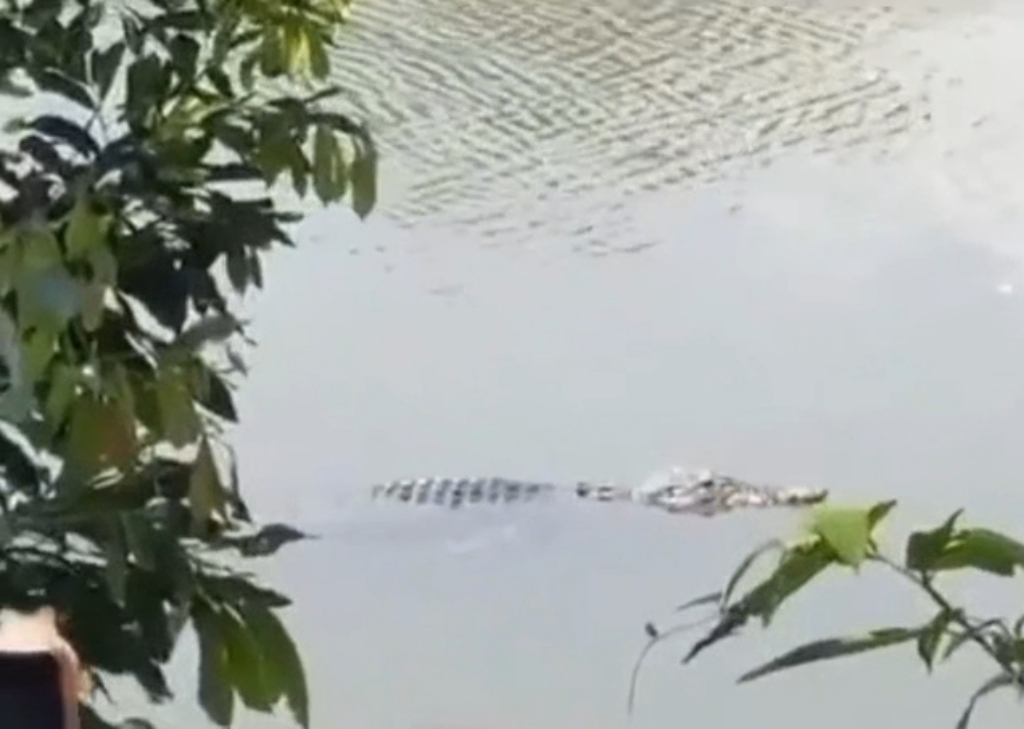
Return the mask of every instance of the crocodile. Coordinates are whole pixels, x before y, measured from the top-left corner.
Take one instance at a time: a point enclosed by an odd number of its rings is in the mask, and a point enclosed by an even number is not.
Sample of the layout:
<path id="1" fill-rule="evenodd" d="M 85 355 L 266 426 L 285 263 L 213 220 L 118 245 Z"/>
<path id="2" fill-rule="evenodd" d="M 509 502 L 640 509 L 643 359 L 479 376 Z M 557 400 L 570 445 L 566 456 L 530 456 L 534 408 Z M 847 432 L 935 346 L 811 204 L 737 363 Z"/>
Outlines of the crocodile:
<path id="1" fill-rule="evenodd" d="M 752 483 L 707 470 L 694 471 L 674 467 L 662 475 L 653 477 L 637 488 L 612 483 L 580 482 L 572 486 L 548 482 L 538 482 L 504 478 L 450 478 L 434 477 L 393 481 L 375 485 L 372 490 L 373 500 L 397 501 L 417 505 L 431 504 L 456 509 L 464 505 L 509 503 L 531 501 L 543 496 L 565 493 L 579 499 L 602 502 L 629 502 L 659 509 L 674 514 L 690 514 L 709 517 L 740 509 L 779 507 L 805 507 L 821 503 L 828 498 L 828 489 L 790 486 L 775 486 Z"/>

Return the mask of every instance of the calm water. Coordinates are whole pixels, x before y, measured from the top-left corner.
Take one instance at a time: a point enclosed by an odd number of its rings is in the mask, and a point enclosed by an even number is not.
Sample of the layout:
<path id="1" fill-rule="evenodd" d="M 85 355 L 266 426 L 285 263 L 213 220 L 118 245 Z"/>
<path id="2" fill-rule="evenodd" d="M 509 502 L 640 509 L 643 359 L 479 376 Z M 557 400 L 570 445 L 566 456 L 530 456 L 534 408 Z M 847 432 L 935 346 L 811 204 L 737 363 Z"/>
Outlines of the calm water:
<path id="1" fill-rule="evenodd" d="M 827 485 L 850 502 L 896 495 L 903 503 L 902 529 L 965 504 L 976 519 L 1019 530 L 1024 503 L 1017 446 L 1024 433 L 1024 306 L 1018 288 L 1022 90 L 997 87 L 993 77 L 1024 55 L 1024 26 L 1010 10 L 825 7 L 755 10 L 738 3 L 471 1 L 437 4 L 366 0 L 340 61 L 355 106 L 369 112 L 387 155 L 382 209 L 364 225 L 342 210 L 317 213 L 304 226 L 305 247 L 276 256 L 265 296 L 252 304 L 260 346 L 243 397 L 239 445 L 249 492 L 262 514 L 313 523 L 325 538 L 293 548 L 266 570 L 298 600 L 291 617 L 311 670 L 315 726 L 360 729 L 588 729 L 776 726 L 843 729 L 872 724 L 951 727 L 974 679 L 970 661 L 928 680 L 909 650 L 734 687 L 741 671 L 800 640 L 924 616 L 916 600 L 889 583 L 839 579 L 790 606 L 769 634 L 752 633 L 684 669 L 676 661 L 685 646 L 662 648 L 648 664 L 632 724 L 624 712 L 628 676 L 648 619 L 665 617 L 673 604 L 715 588 L 741 556 L 762 538 L 795 528 L 793 514 L 757 513 L 706 521 L 603 505 L 560 503 L 450 515 L 361 504 L 368 486 L 377 480 L 435 474 L 636 480 L 667 464 L 691 464 L 764 480 Z M 1013 701 L 996 699 L 978 713 L 978 726 L 1005 726 L 1019 717 Z M 1014 597 L 986 582 L 970 593 L 996 607 Z M 167 712 L 180 720 L 195 716 L 185 701 Z M 182 695 L 191 700 L 193 676 L 178 674 Z M 246 728 L 279 725 L 247 717 Z"/>

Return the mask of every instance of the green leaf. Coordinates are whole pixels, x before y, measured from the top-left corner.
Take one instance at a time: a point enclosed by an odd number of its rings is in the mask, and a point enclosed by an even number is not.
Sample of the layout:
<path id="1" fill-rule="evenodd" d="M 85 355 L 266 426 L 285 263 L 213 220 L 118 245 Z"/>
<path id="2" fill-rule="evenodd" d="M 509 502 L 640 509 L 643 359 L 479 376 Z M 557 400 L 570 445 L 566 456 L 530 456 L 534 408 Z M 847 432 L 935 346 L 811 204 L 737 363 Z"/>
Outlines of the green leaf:
<path id="1" fill-rule="evenodd" d="M 102 245 L 92 249 L 88 255 L 88 259 L 92 272 L 92 282 L 111 288 L 117 284 L 118 276 L 118 262 L 108 245 Z"/>
<path id="2" fill-rule="evenodd" d="M 230 314 L 219 314 L 204 318 L 184 331 L 173 344 L 171 348 L 171 353 L 195 353 L 208 344 L 222 342 L 240 332 L 241 326 L 238 320 Z"/>
<path id="3" fill-rule="evenodd" d="M 109 219 L 94 212 L 88 199 L 83 196 L 78 198 L 71 212 L 65 233 L 65 242 L 68 255 L 72 260 L 83 258 L 96 248 L 105 245 L 107 233 L 109 228 Z"/>
<path id="4" fill-rule="evenodd" d="M 188 496 L 194 525 L 198 527 L 204 524 L 213 515 L 222 515 L 226 501 L 226 497 L 208 441 L 204 438 L 201 443 L 190 479 Z"/>
<path id="5" fill-rule="evenodd" d="M 41 115 L 31 120 L 27 126 L 43 135 L 63 142 L 70 146 L 85 158 L 92 158 L 98 155 L 100 151 L 99 145 L 86 129 L 62 117 L 51 115 Z"/>
<path id="6" fill-rule="evenodd" d="M 964 629 L 953 635 L 942 656 L 942 660 L 947 660 L 959 649 L 963 646 L 972 641 L 975 636 L 984 636 L 985 632 L 992 628 L 996 628 L 1002 625 L 1002 621 L 998 619 L 992 619 L 983 622 L 977 625 L 972 626 L 970 630 Z"/>
<path id="7" fill-rule="evenodd" d="M 265 659 L 269 672 L 283 683 L 284 694 L 291 712 L 296 722 L 305 729 L 309 727 L 309 698 L 304 667 L 298 650 L 287 630 L 278 618 L 270 609 L 249 603 L 243 606 L 243 613 Z"/>
<path id="8" fill-rule="evenodd" d="M 896 500 L 889 500 L 884 502 L 880 502 L 871 507 L 868 514 L 868 520 L 870 529 L 873 534 L 875 529 L 888 515 L 898 503 Z"/>
<path id="9" fill-rule="evenodd" d="M 83 294 L 83 300 L 81 316 L 83 325 L 86 331 L 91 333 L 97 331 L 102 324 L 105 310 L 105 300 L 108 286 L 94 282 L 84 287 Z"/>
<path id="10" fill-rule="evenodd" d="M 0 464 L 7 482 L 15 485 L 20 488 L 35 490 L 40 484 L 42 472 L 33 454 L 26 445 L 12 438 L 7 428 L 14 429 L 9 424 L 6 428 L 0 429 Z"/>
<path id="11" fill-rule="evenodd" d="M 375 206 L 377 191 L 377 154 L 372 145 L 367 144 L 361 154 L 357 154 L 350 168 L 350 176 L 352 188 L 352 201 L 353 209 L 361 219 L 365 219 Z"/>
<path id="12" fill-rule="evenodd" d="M 125 41 L 118 41 L 103 51 L 96 50 L 91 54 L 90 62 L 92 77 L 99 90 L 99 97 L 102 102 L 108 96 L 117 72 L 121 65 L 126 47 Z"/>
<path id="13" fill-rule="evenodd" d="M 955 525 L 964 510 L 960 509 L 953 513 L 941 526 L 929 531 L 920 531 L 912 533 L 908 540 L 905 559 L 906 567 L 911 570 L 925 572 L 932 570 L 936 562 L 945 549 L 952 536 Z"/>
<path id="14" fill-rule="evenodd" d="M 202 577 L 202 588 L 222 601 L 229 602 L 237 607 L 242 607 L 248 604 L 259 605 L 270 608 L 282 608 L 291 605 L 291 600 L 284 595 L 271 589 L 261 586 L 246 578 L 238 575 L 226 577 L 216 576 L 207 574 Z"/>
<path id="15" fill-rule="evenodd" d="M 91 111 L 95 110 L 96 104 L 89 91 L 85 86 L 66 75 L 52 69 L 33 70 L 28 69 L 33 79 L 42 90 L 60 95 L 82 106 Z"/>
<path id="16" fill-rule="evenodd" d="M 760 617 L 763 625 L 768 626 L 781 604 L 805 586 L 835 560 L 835 552 L 822 538 L 815 536 L 796 543 L 785 550 L 774 572 L 745 595 L 741 600 L 724 608 L 718 622 L 705 637 L 695 643 L 684 658 L 683 663 L 688 663 L 709 647 L 733 635 L 753 617 Z"/>
<path id="17" fill-rule="evenodd" d="M 0 248 L 0 296 L 6 296 L 17 282 L 18 278 L 21 257 L 20 252 L 17 248 L 12 247 Z"/>
<path id="18" fill-rule="evenodd" d="M 19 325 L 23 331 L 33 327 L 41 326 L 49 328 L 53 334 L 58 334 L 70 319 L 81 312 L 84 302 L 83 285 L 68 273 L 63 266 L 57 265 L 48 269 L 23 271 L 17 283 L 17 290 Z"/>
<path id="19" fill-rule="evenodd" d="M 194 442 L 199 434 L 200 422 L 193 403 L 192 394 L 182 373 L 176 368 L 161 371 L 156 383 L 156 398 L 163 430 L 162 434 L 173 446 L 182 447 Z"/>
<path id="20" fill-rule="evenodd" d="M 150 26 L 155 29 L 171 29 L 181 31 L 200 31 L 207 30 L 211 22 L 208 13 L 197 10 L 186 10 L 184 11 L 165 12 L 157 16 L 150 21 Z"/>
<path id="21" fill-rule="evenodd" d="M 276 686 L 272 685 L 265 673 L 263 657 L 258 644 L 248 627 L 232 609 L 225 607 L 220 614 L 227 653 L 227 669 L 229 679 L 237 691 L 239 696 L 247 707 L 263 712 L 271 711 L 280 693 Z"/>
<path id="22" fill-rule="evenodd" d="M 145 517 L 137 513 L 127 513 L 122 515 L 121 520 L 128 552 L 142 570 L 152 571 L 156 569 L 157 560 L 154 549 L 154 536 L 152 527 Z"/>
<path id="23" fill-rule="evenodd" d="M 936 653 L 949 625 L 954 616 L 948 611 L 941 610 L 919 635 L 917 643 L 917 651 L 930 674 L 932 670 Z"/>
<path id="24" fill-rule="evenodd" d="M 284 545 L 310 538 L 309 535 L 286 524 L 276 523 L 265 525 L 257 534 L 237 540 L 242 556 L 251 557 L 261 557 L 272 556 Z"/>
<path id="25" fill-rule="evenodd" d="M 155 110 L 155 105 L 160 101 L 165 89 L 166 77 L 163 66 L 159 58 L 154 55 L 148 55 L 135 61 L 129 65 L 127 75 L 128 88 L 127 92 L 126 105 L 129 116 L 136 120 L 144 119 Z"/>
<path id="26" fill-rule="evenodd" d="M 330 73 L 330 62 L 326 47 L 323 41 L 318 37 L 312 37 L 310 47 L 310 72 L 314 78 L 321 81 L 327 78 Z"/>
<path id="27" fill-rule="evenodd" d="M 950 540 L 942 554 L 934 561 L 933 570 L 950 570 L 971 567 L 1000 576 L 1010 577 L 1014 575 L 1016 568 L 1024 567 L 1024 545 L 1007 536 L 989 529 L 979 528 L 960 531 Z"/>
<path id="28" fill-rule="evenodd" d="M 785 546 L 780 540 L 772 539 L 758 546 L 747 555 L 730 577 L 725 589 L 721 596 L 720 605 L 723 609 L 729 605 L 736 588 L 741 580 L 759 558 L 770 551 L 785 552 Z"/>
<path id="29" fill-rule="evenodd" d="M 220 621 L 216 613 L 202 601 L 193 606 L 192 616 L 199 643 L 200 654 L 199 677 L 199 702 L 210 719 L 218 726 L 227 727 L 232 723 L 234 711 L 234 693 L 230 684 L 226 643 L 222 634 Z"/>
<path id="30" fill-rule="evenodd" d="M 62 263 L 62 256 L 58 240 L 51 230 L 44 228 L 28 228 L 21 231 L 20 240 L 22 250 L 21 267 L 26 270 L 38 271 L 52 268 Z"/>
<path id="31" fill-rule="evenodd" d="M 67 456 L 84 475 L 91 476 L 110 468 L 117 468 L 124 471 L 134 459 L 137 449 L 135 422 L 120 404 L 110 399 L 101 399 L 91 394 L 83 393 L 72 405 L 67 448 Z"/>
<path id="32" fill-rule="evenodd" d="M 674 611 L 679 612 L 706 605 L 722 602 L 723 594 L 720 590 L 697 598 L 692 599 L 678 606 Z"/>
<path id="33" fill-rule="evenodd" d="M 812 525 L 812 531 L 822 537 L 833 549 L 842 563 L 857 568 L 867 556 L 871 535 L 870 511 L 866 509 L 825 507 L 816 511 Z"/>
<path id="34" fill-rule="evenodd" d="M 66 365 L 61 364 L 54 367 L 50 382 L 50 386 L 45 405 L 45 415 L 52 432 L 56 432 L 62 425 L 68 412 L 69 407 L 75 396 L 79 380 L 77 369 Z"/>
<path id="35" fill-rule="evenodd" d="M 124 605 L 126 598 L 126 585 L 128 574 L 127 547 L 124 533 L 119 519 L 115 516 L 111 516 L 104 519 L 104 538 L 103 548 L 105 560 L 105 572 L 107 585 L 111 595 L 118 604 Z"/>
<path id="36" fill-rule="evenodd" d="M 201 404 L 211 412 L 224 419 L 235 423 L 239 421 L 231 393 L 223 379 L 217 373 L 209 372 L 207 376 L 207 390 L 206 397 L 201 400 Z"/>
<path id="37" fill-rule="evenodd" d="M 249 280 L 249 268 L 247 259 L 244 251 L 233 251 L 226 255 L 226 269 L 230 283 L 235 291 L 240 295 L 244 295 L 248 286 Z"/>
<path id="38" fill-rule="evenodd" d="M 348 171 L 341 148 L 333 132 L 327 125 L 317 125 L 314 135 L 313 158 L 313 177 L 314 189 L 321 202 L 325 204 L 339 199 L 344 195 L 347 185 Z"/>
<path id="39" fill-rule="evenodd" d="M 24 339 L 21 351 L 22 357 L 22 371 L 26 381 L 33 384 L 42 379 L 56 352 L 57 342 L 57 333 L 54 327 L 45 325 L 35 327 Z"/>
<path id="40" fill-rule="evenodd" d="M 740 603 L 740 608 L 749 615 L 761 617 L 763 624 L 767 626 L 783 602 L 804 587 L 834 561 L 834 552 L 821 538 L 815 538 L 798 543 L 785 551 L 775 572 L 744 596 Z"/>
<path id="41" fill-rule="evenodd" d="M 886 628 L 873 631 L 863 636 L 816 641 L 799 647 L 745 674 L 739 679 L 740 683 L 752 681 L 772 673 L 823 660 L 828 660 L 892 646 L 916 639 L 921 633 L 921 628 Z"/>
<path id="42" fill-rule="evenodd" d="M 956 725 L 956 729 L 966 729 L 969 725 L 972 714 L 978 702 L 983 698 L 997 689 L 1014 685 L 1016 682 L 1013 676 L 1005 673 L 1000 673 L 987 680 L 971 697 L 968 704 Z"/>

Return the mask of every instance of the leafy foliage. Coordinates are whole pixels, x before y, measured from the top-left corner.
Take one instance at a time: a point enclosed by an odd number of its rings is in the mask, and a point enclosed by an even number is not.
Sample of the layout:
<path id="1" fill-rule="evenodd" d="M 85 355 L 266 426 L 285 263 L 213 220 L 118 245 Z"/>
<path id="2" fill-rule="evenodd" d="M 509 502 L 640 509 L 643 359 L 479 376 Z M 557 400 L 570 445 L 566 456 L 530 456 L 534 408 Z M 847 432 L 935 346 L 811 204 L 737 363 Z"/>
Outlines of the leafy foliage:
<path id="1" fill-rule="evenodd" d="M 975 645 L 995 664 L 998 672 L 981 685 L 970 699 L 956 726 L 965 729 L 979 700 L 998 689 L 1012 688 L 1024 697 L 1024 613 L 1012 623 L 1002 618 L 981 619 L 954 605 L 938 588 L 941 576 L 952 571 L 969 569 L 1011 579 L 1024 565 L 1024 544 L 990 529 L 958 527 L 963 511 L 957 511 L 935 528 L 913 532 L 907 540 L 902 562 L 888 557 L 879 548 L 874 536 L 877 527 L 897 504 L 891 500 L 866 508 L 821 507 L 814 512 L 805 534 L 788 544 L 776 540 L 752 550 L 729 579 L 725 590 L 685 603 L 680 611 L 715 603 L 715 613 L 702 620 L 662 630 L 649 623 L 644 628 L 650 640 L 638 660 L 630 693 L 631 707 L 639 665 L 653 646 L 675 634 L 709 622 L 714 623 L 709 632 L 692 646 L 682 662 L 688 663 L 700 653 L 723 640 L 737 635 L 752 619 L 759 619 L 766 628 L 779 609 L 818 576 L 831 568 L 860 569 L 863 564 L 893 571 L 927 596 L 937 611 L 920 625 L 884 627 L 863 634 L 813 641 L 795 648 L 741 675 L 739 682 L 752 681 L 782 671 L 818 662 L 912 643 L 927 671 L 931 672 L 937 662 L 946 662 L 965 645 Z M 772 551 L 779 555 L 774 569 L 738 599 L 732 599 L 740 583 L 756 562 Z"/>
<path id="2" fill-rule="evenodd" d="M 289 601 L 238 569 L 239 558 L 265 556 L 306 535 L 282 524 L 257 529 L 242 498 L 225 432 L 238 418 L 231 391 L 245 367 L 237 351 L 246 328 L 232 313 L 232 298 L 263 285 L 263 256 L 276 245 L 294 245 L 288 230 L 303 216 L 274 202 L 274 186 L 286 179 L 300 199 L 311 193 L 324 205 L 347 199 L 360 217 L 369 214 L 375 201 L 376 151 L 363 126 L 323 104 L 340 91 L 327 85 L 331 49 L 351 0 L 164 0 L 119 4 L 93 0 L 0 0 L 0 95 L 44 100 L 46 112 L 9 119 L 0 146 L 0 569 L 0 603 L 46 599 L 66 614 L 68 635 L 102 688 L 102 675 L 131 675 L 154 702 L 172 696 L 163 670 L 182 631 L 191 626 L 201 642 L 198 699 L 215 724 L 230 726 L 237 703 L 265 712 L 284 704 L 302 727 L 310 721 L 302 660 L 277 614 Z M 82 713 L 86 727 L 111 726 L 90 706 Z M 121 727 L 149 727 L 143 719 L 132 719 Z"/>

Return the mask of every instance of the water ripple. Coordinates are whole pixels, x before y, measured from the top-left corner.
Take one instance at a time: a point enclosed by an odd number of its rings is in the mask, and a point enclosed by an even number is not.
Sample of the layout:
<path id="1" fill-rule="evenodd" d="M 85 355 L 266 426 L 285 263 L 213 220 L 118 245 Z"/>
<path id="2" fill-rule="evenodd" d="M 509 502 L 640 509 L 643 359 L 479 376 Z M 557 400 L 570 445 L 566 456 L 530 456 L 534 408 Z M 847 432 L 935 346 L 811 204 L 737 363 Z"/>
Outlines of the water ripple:
<path id="1" fill-rule="evenodd" d="M 335 59 L 338 77 L 350 91 L 350 100 L 377 133 L 391 173 L 380 212 L 403 225 L 466 226 L 488 238 L 517 242 L 579 232 L 587 216 L 637 192 L 669 189 L 717 179 L 730 170 L 764 163 L 790 149 L 830 153 L 870 143 L 873 150 L 895 148 L 925 121 L 922 101 L 883 70 L 867 64 L 858 50 L 899 28 L 904 16 L 887 8 L 764 7 L 728 0 L 692 4 L 678 0 L 609 0 L 598 5 L 580 0 L 533 0 L 512 4 L 489 0 L 434 3 L 423 0 L 364 0 Z"/>

